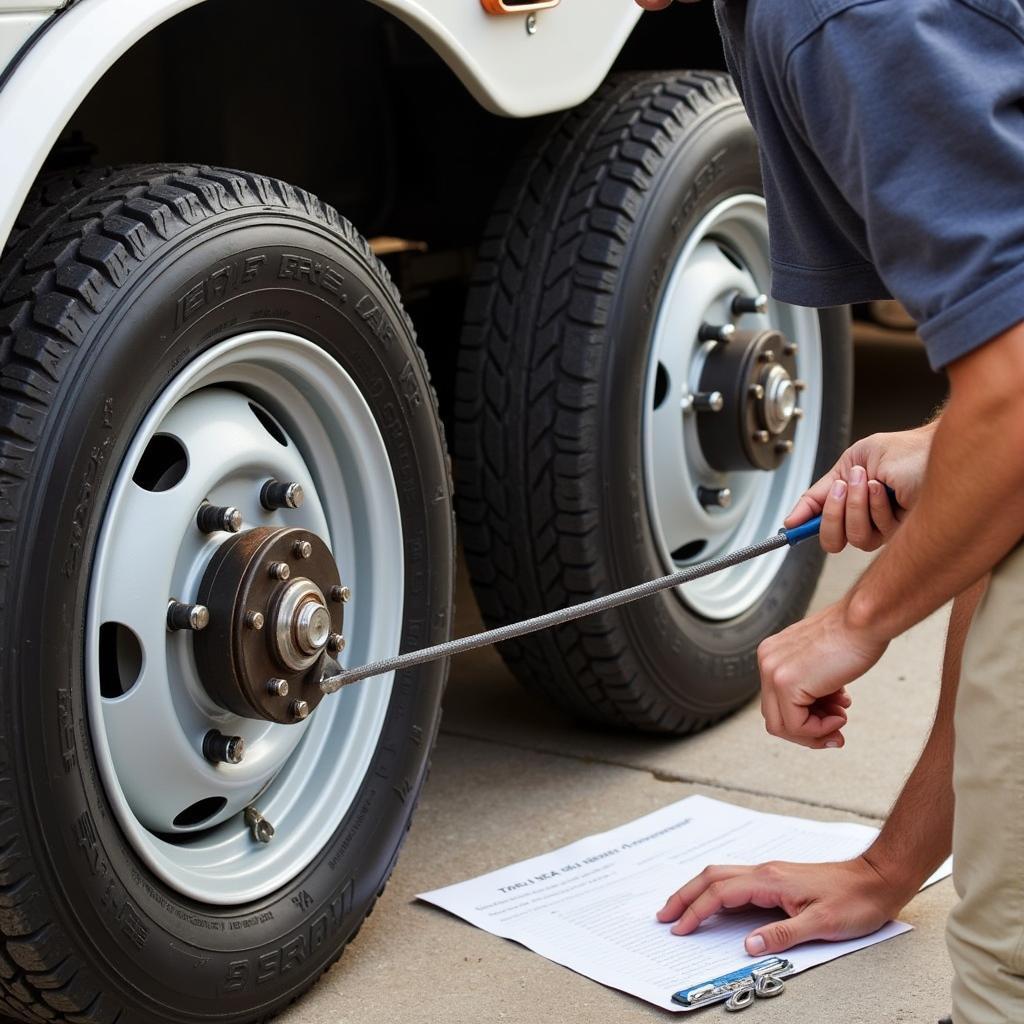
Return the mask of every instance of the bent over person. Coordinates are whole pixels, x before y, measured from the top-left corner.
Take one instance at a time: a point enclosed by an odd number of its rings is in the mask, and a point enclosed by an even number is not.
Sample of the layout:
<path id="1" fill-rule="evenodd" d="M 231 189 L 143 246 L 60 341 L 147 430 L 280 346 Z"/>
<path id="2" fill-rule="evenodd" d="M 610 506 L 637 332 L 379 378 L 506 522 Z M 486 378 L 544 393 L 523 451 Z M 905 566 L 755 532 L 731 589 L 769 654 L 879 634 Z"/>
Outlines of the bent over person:
<path id="1" fill-rule="evenodd" d="M 775 953 L 812 938 L 839 939 L 869 933 L 899 911 L 953 845 L 957 902 L 946 933 L 954 969 L 953 1024 L 1024 1022 L 1024 547 L 1024 217 L 1024 5 L 1016 0 L 716 0 L 728 63 L 758 136 L 772 239 L 773 293 L 780 301 L 817 307 L 896 297 L 916 319 L 933 368 L 947 372 L 951 397 L 938 421 L 917 431 L 873 436 L 854 445 L 802 498 L 786 525 L 823 513 L 821 540 L 826 550 L 885 547 L 844 599 L 763 642 L 759 650 L 763 713 L 769 733 L 812 748 L 841 747 L 850 701 L 846 688 L 877 662 L 891 639 L 954 599 L 938 713 L 930 740 L 877 842 L 858 860 L 840 864 L 710 868 L 672 895 L 658 916 L 684 935 L 717 910 L 749 903 L 782 908 L 790 917 L 747 936 L 749 954 Z M 906 516 L 891 513 L 883 485 L 893 487 Z M 647 9 L 662 9 L 673 0 L 636 0 Z"/>

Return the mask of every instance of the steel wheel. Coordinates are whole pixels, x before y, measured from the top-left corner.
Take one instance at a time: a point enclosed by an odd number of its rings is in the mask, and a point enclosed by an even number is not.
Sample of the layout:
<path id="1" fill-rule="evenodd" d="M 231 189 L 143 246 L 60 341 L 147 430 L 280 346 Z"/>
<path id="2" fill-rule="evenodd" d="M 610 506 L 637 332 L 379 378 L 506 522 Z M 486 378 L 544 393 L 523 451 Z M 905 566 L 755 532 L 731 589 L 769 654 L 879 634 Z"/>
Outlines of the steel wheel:
<path id="1" fill-rule="evenodd" d="M 742 312 L 732 307 L 737 297 L 751 300 L 767 291 L 769 275 L 767 224 L 764 200 L 754 194 L 728 197 L 710 210 L 691 234 L 668 279 L 653 335 L 647 372 L 643 432 L 644 473 L 654 534 L 666 571 L 737 548 L 772 534 L 812 478 L 819 445 L 822 385 L 821 331 L 817 311 L 770 302 L 760 311 Z M 714 621 L 734 618 L 753 606 L 774 583 L 787 554 L 783 550 L 767 558 L 734 568 L 680 588 L 681 599 L 696 612 Z M 738 468 L 723 469 L 699 428 L 702 418 L 732 418 L 728 430 L 741 430 L 745 421 L 736 411 L 745 402 L 768 407 L 769 416 L 757 423 L 765 433 L 761 446 L 779 444 L 784 452 L 790 441 L 779 439 L 792 434 L 791 449 L 769 473 L 747 462 Z M 732 373 L 711 408 L 702 381 L 709 354 L 721 345 L 741 345 L 767 329 L 776 329 L 794 348 L 795 376 L 782 367 L 779 351 L 770 365 L 759 363 L 749 375 Z M 745 392 L 770 372 L 776 392 L 756 400 Z M 740 331 L 727 341 L 714 340 L 706 324 Z"/>
<path id="2" fill-rule="evenodd" d="M 167 599 L 194 602 L 209 560 L 230 533 L 201 533 L 195 519 L 202 502 L 240 509 L 243 531 L 256 527 L 300 527 L 326 540 L 355 599 L 345 607 L 346 655 L 357 663 L 397 650 L 403 599 L 402 531 L 395 486 L 384 442 L 366 403 L 344 368 L 299 336 L 261 331 L 226 340 L 183 369 L 160 396 L 134 439 L 110 498 L 93 572 L 87 627 L 87 684 L 92 733 L 100 769 L 117 817 L 135 849 L 157 875 L 180 893 L 208 903 L 237 904 L 273 892 L 302 870 L 337 828 L 366 772 L 390 699 L 391 679 L 377 679 L 326 699 L 313 715 L 299 724 L 281 724 L 233 714 L 213 701 L 200 679 L 189 630 L 167 630 Z M 300 509 L 266 510 L 260 503 L 260 486 L 269 479 L 300 482 L 306 498 Z M 242 763 L 211 763 L 203 754 L 203 739 L 212 730 L 245 740 Z M 277 832 L 272 843 L 255 842 L 243 814 L 254 803 Z"/>

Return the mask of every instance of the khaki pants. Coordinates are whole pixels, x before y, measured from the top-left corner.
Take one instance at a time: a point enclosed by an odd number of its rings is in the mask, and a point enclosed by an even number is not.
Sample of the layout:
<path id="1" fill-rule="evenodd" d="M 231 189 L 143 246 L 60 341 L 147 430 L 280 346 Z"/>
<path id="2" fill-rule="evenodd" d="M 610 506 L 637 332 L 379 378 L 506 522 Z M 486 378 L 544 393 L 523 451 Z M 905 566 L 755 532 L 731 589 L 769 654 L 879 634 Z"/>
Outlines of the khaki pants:
<path id="1" fill-rule="evenodd" d="M 961 900 L 952 912 L 947 926 L 947 941 L 954 969 L 953 1024 L 1024 1024 L 1024 548 L 1021 544 L 995 568 L 990 585 L 977 610 L 965 649 L 955 713 L 954 787 L 956 802 L 954 830 L 954 885 Z"/>

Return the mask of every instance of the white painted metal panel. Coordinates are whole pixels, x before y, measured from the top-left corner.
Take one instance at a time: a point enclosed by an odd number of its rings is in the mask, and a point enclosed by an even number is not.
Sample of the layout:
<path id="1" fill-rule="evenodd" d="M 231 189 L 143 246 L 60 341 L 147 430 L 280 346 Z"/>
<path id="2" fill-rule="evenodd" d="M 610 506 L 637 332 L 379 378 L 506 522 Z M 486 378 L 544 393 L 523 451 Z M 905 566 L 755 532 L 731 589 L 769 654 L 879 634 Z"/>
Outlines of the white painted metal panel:
<path id="1" fill-rule="evenodd" d="M 4 68 L 17 52 L 23 43 L 31 34 L 47 17 L 47 13 L 43 11 L 18 13 L 5 11 L 2 0 L 0 0 L 0 71 Z"/>
<path id="2" fill-rule="evenodd" d="M 477 0 L 369 0 L 407 23 L 435 48 L 479 100 L 494 111 L 518 118 L 572 106 L 587 97 L 603 79 L 641 12 L 630 0 L 563 0 L 559 7 L 537 13 L 536 32 L 528 34 L 525 15 L 495 16 L 486 14 Z M 4 239 L 47 153 L 89 90 L 124 52 L 159 24 L 203 0 L 81 0 L 63 14 L 25 56 L 0 92 L 0 223 L 0 240 Z M 296 12 L 300 3 L 282 4 L 282 10 Z M 38 4 L 44 11 L 60 4 Z M 10 12 L 12 0 L 0 0 Z"/>

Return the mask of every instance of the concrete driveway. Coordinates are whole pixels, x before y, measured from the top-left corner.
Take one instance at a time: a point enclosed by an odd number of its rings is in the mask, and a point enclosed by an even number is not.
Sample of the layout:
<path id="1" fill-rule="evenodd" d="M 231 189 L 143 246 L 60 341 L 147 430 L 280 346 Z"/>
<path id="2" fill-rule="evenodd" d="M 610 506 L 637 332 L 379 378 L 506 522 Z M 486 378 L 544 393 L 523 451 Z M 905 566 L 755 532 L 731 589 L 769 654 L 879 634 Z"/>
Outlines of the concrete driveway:
<path id="1" fill-rule="evenodd" d="M 279 1020 L 288 1024 L 459 1022 L 666 1021 L 680 1018 L 572 973 L 511 942 L 499 939 L 414 900 L 415 895 L 549 850 L 698 792 L 753 808 L 821 819 L 880 823 L 924 742 L 937 696 L 945 614 L 938 614 L 894 642 L 876 669 L 856 684 L 846 748 L 812 753 L 766 736 L 755 703 L 700 736 L 670 740 L 593 731 L 567 719 L 519 687 L 491 649 L 455 661 L 432 773 L 392 881 L 358 938 L 318 986 Z M 794 978 L 783 998 L 757 1003 L 742 1019 L 792 1024 L 934 1022 L 948 1011 L 950 971 L 943 940 L 943 921 L 955 897 L 948 879 L 917 897 L 903 915 L 915 931 Z M 920 421 L 937 397 L 936 380 L 923 375 L 920 353 L 913 344 L 866 331 L 858 351 L 858 433 Z M 836 598 L 867 563 L 867 557 L 850 551 L 830 559 L 814 601 L 817 606 Z M 460 632 L 480 628 L 470 592 L 463 579 L 459 592 Z M 697 1020 L 722 1018 L 719 1007 L 702 1011 Z"/>

